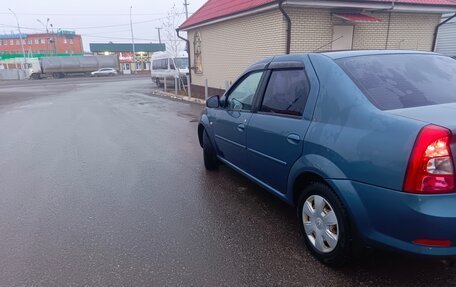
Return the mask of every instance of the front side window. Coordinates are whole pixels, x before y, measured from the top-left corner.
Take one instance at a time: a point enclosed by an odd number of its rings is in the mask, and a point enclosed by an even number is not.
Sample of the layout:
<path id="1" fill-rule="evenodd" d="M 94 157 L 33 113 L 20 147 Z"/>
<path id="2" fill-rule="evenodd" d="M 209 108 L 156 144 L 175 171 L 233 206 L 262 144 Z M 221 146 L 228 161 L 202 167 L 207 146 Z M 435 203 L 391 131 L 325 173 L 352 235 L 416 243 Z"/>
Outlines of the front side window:
<path id="1" fill-rule="evenodd" d="M 308 98 L 309 90 L 309 84 L 308 79 L 304 70 L 278 70 L 272 72 L 263 100 L 260 110 L 262 112 L 272 113 L 295 116 L 302 116 Z"/>
<path id="2" fill-rule="evenodd" d="M 263 72 L 254 72 L 242 80 L 232 91 L 229 95 L 227 101 L 227 109 L 231 110 L 242 111 L 250 111 L 252 107 L 253 100 L 257 90 L 263 74 Z"/>

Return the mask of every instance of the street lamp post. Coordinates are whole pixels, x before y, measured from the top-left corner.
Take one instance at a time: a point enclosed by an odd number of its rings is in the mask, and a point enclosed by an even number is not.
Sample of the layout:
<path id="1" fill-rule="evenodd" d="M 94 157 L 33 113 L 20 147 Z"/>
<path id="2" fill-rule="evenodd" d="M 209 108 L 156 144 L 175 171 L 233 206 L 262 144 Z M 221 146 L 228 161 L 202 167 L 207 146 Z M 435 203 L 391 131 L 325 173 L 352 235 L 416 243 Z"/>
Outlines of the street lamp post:
<path id="1" fill-rule="evenodd" d="M 7 9 L 15 16 L 18 28 L 20 41 L 21 42 L 21 46 L 23 54 L 24 62 L 24 69 L 28 68 L 26 55 L 23 41 L 21 32 L 20 27 L 19 21 L 17 15 L 9 8 Z"/>
<path id="2" fill-rule="evenodd" d="M 47 34 L 49 34 L 48 25 L 50 20 L 48 17 L 45 25 L 40 19 L 37 19 L 37 21 L 41 24 L 42 24 L 45 29 Z"/>
<path id="3" fill-rule="evenodd" d="M 48 17 L 45 25 L 40 19 L 37 19 L 38 22 L 44 27 L 46 31 L 47 37 L 49 37 L 47 40 L 47 52 L 49 56 L 50 54 L 50 50 L 49 50 L 51 38 L 50 39 L 48 26 L 50 20 Z"/>
<path id="4" fill-rule="evenodd" d="M 130 6 L 130 19 L 131 33 L 132 43 L 133 55 L 133 59 L 134 69 L 136 72 L 136 54 L 134 38 L 133 28 L 132 19 L 132 6 Z M 132 68 L 131 70 L 133 70 Z"/>

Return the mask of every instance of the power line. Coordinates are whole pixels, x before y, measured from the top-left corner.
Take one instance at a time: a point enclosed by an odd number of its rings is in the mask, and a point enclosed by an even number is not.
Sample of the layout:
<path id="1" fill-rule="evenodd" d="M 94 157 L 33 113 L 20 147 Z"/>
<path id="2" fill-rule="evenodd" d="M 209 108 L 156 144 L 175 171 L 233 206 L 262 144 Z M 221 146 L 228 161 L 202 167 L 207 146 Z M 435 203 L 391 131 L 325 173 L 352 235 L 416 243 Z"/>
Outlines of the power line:
<path id="1" fill-rule="evenodd" d="M 110 25 L 99 26 L 79 27 L 61 27 L 61 29 L 74 30 L 94 29 L 109 28 L 119 27 L 130 26 L 130 23 L 126 24 L 122 24 Z M 147 20 L 145 21 L 133 22 L 133 24 L 142 24 L 155 22 L 164 19 L 162 18 L 157 18 L 155 19 Z M 35 30 L 40 30 L 41 32 L 41 29 L 34 28 L 28 27 L 23 27 L 24 29 Z M 4 24 L 0 24 L 0 26 L 9 27 L 10 27 L 14 28 L 15 26 Z"/>
<path id="2" fill-rule="evenodd" d="M 17 15 L 30 16 L 87 16 L 94 17 L 115 16 L 129 16 L 129 14 L 123 13 L 80 13 L 82 14 L 76 13 L 17 13 Z M 131 14 L 134 16 L 150 16 L 163 15 L 167 15 L 166 11 L 165 13 L 141 13 Z M 10 13 L 7 13 L 1 12 L 0 15 L 7 15 Z M 184 14 L 186 13 L 181 13 Z"/>
<path id="3" fill-rule="evenodd" d="M 91 29 L 108 28 L 117 27 L 130 26 L 131 24 L 129 23 L 127 24 L 120 24 L 112 25 L 100 26 L 82 27 L 64 27 L 61 29 L 76 30 Z M 143 21 L 135 22 L 131 23 L 134 24 L 142 24 L 155 22 L 160 20 L 164 18 L 155 18 L 157 19 Z"/>

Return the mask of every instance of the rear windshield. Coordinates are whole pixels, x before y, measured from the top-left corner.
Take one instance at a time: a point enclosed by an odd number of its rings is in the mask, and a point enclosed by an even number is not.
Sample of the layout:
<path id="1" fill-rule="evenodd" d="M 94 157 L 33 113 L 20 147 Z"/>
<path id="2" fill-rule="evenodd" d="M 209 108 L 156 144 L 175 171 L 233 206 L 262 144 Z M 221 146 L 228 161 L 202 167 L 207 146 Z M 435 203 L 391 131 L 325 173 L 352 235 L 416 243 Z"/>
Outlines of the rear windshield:
<path id="1" fill-rule="evenodd" d="M 456 60 L 444 56 L 424 54 L 391 54 L 389 55 L 381 55 L 363 56 L 348 58 L 344 58 L 335 60 L 357 85 L 375 106 L 382 110 L 389 110 L 449 103 L 456 103 Z"/>

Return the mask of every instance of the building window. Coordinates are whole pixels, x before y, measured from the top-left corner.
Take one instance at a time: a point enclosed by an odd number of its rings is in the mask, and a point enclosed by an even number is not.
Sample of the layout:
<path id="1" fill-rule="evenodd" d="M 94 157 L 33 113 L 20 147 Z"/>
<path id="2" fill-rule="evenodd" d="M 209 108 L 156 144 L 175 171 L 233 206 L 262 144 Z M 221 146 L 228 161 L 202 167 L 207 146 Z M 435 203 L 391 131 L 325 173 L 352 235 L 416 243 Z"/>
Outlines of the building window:
<path id="1" fill-rule="evenodd" d="M 194 59 L 195 73 L 197 74 L 201 74 L 203 73 L 202 56 L 202 45 L 201 34 L 199 31 L 195 33 L 194 40 L 193 45 L 194 43 Z"/>
<path id="2" fill-rule="evenodd" d="M 67 39 L 65 37 L 64 39 L 64 44 L 68 43 L 67 42 Z"/>
<path id="3" fill-rule="evenodd" d="M 35 41 L 35 44 L 39 44 L 39 39 L 35 39 L 34 43 Z"/>
<path id="4" fill-rule="evenodd" d="M 45 39 L 40 39 L 40 43 L 43 44 L 45 44 Z"/>
<path id="5" fill-rule="evenodd" d="M 20 41 L 18 40 L 16 40 L 16 45 L 19 45 L 20 43 Z"/>
<path id="6" fill-rule="evenodd" d="M 73 41 L 73 39 L 69 39 L 70 44 L 71 44 L 75 43 Z"/>
<path id="7" fill-rule="evenodd" d="M 30 45 L 34 43 L 33 42 L 32 40 L 28 40 L 28 44 Z"/>

